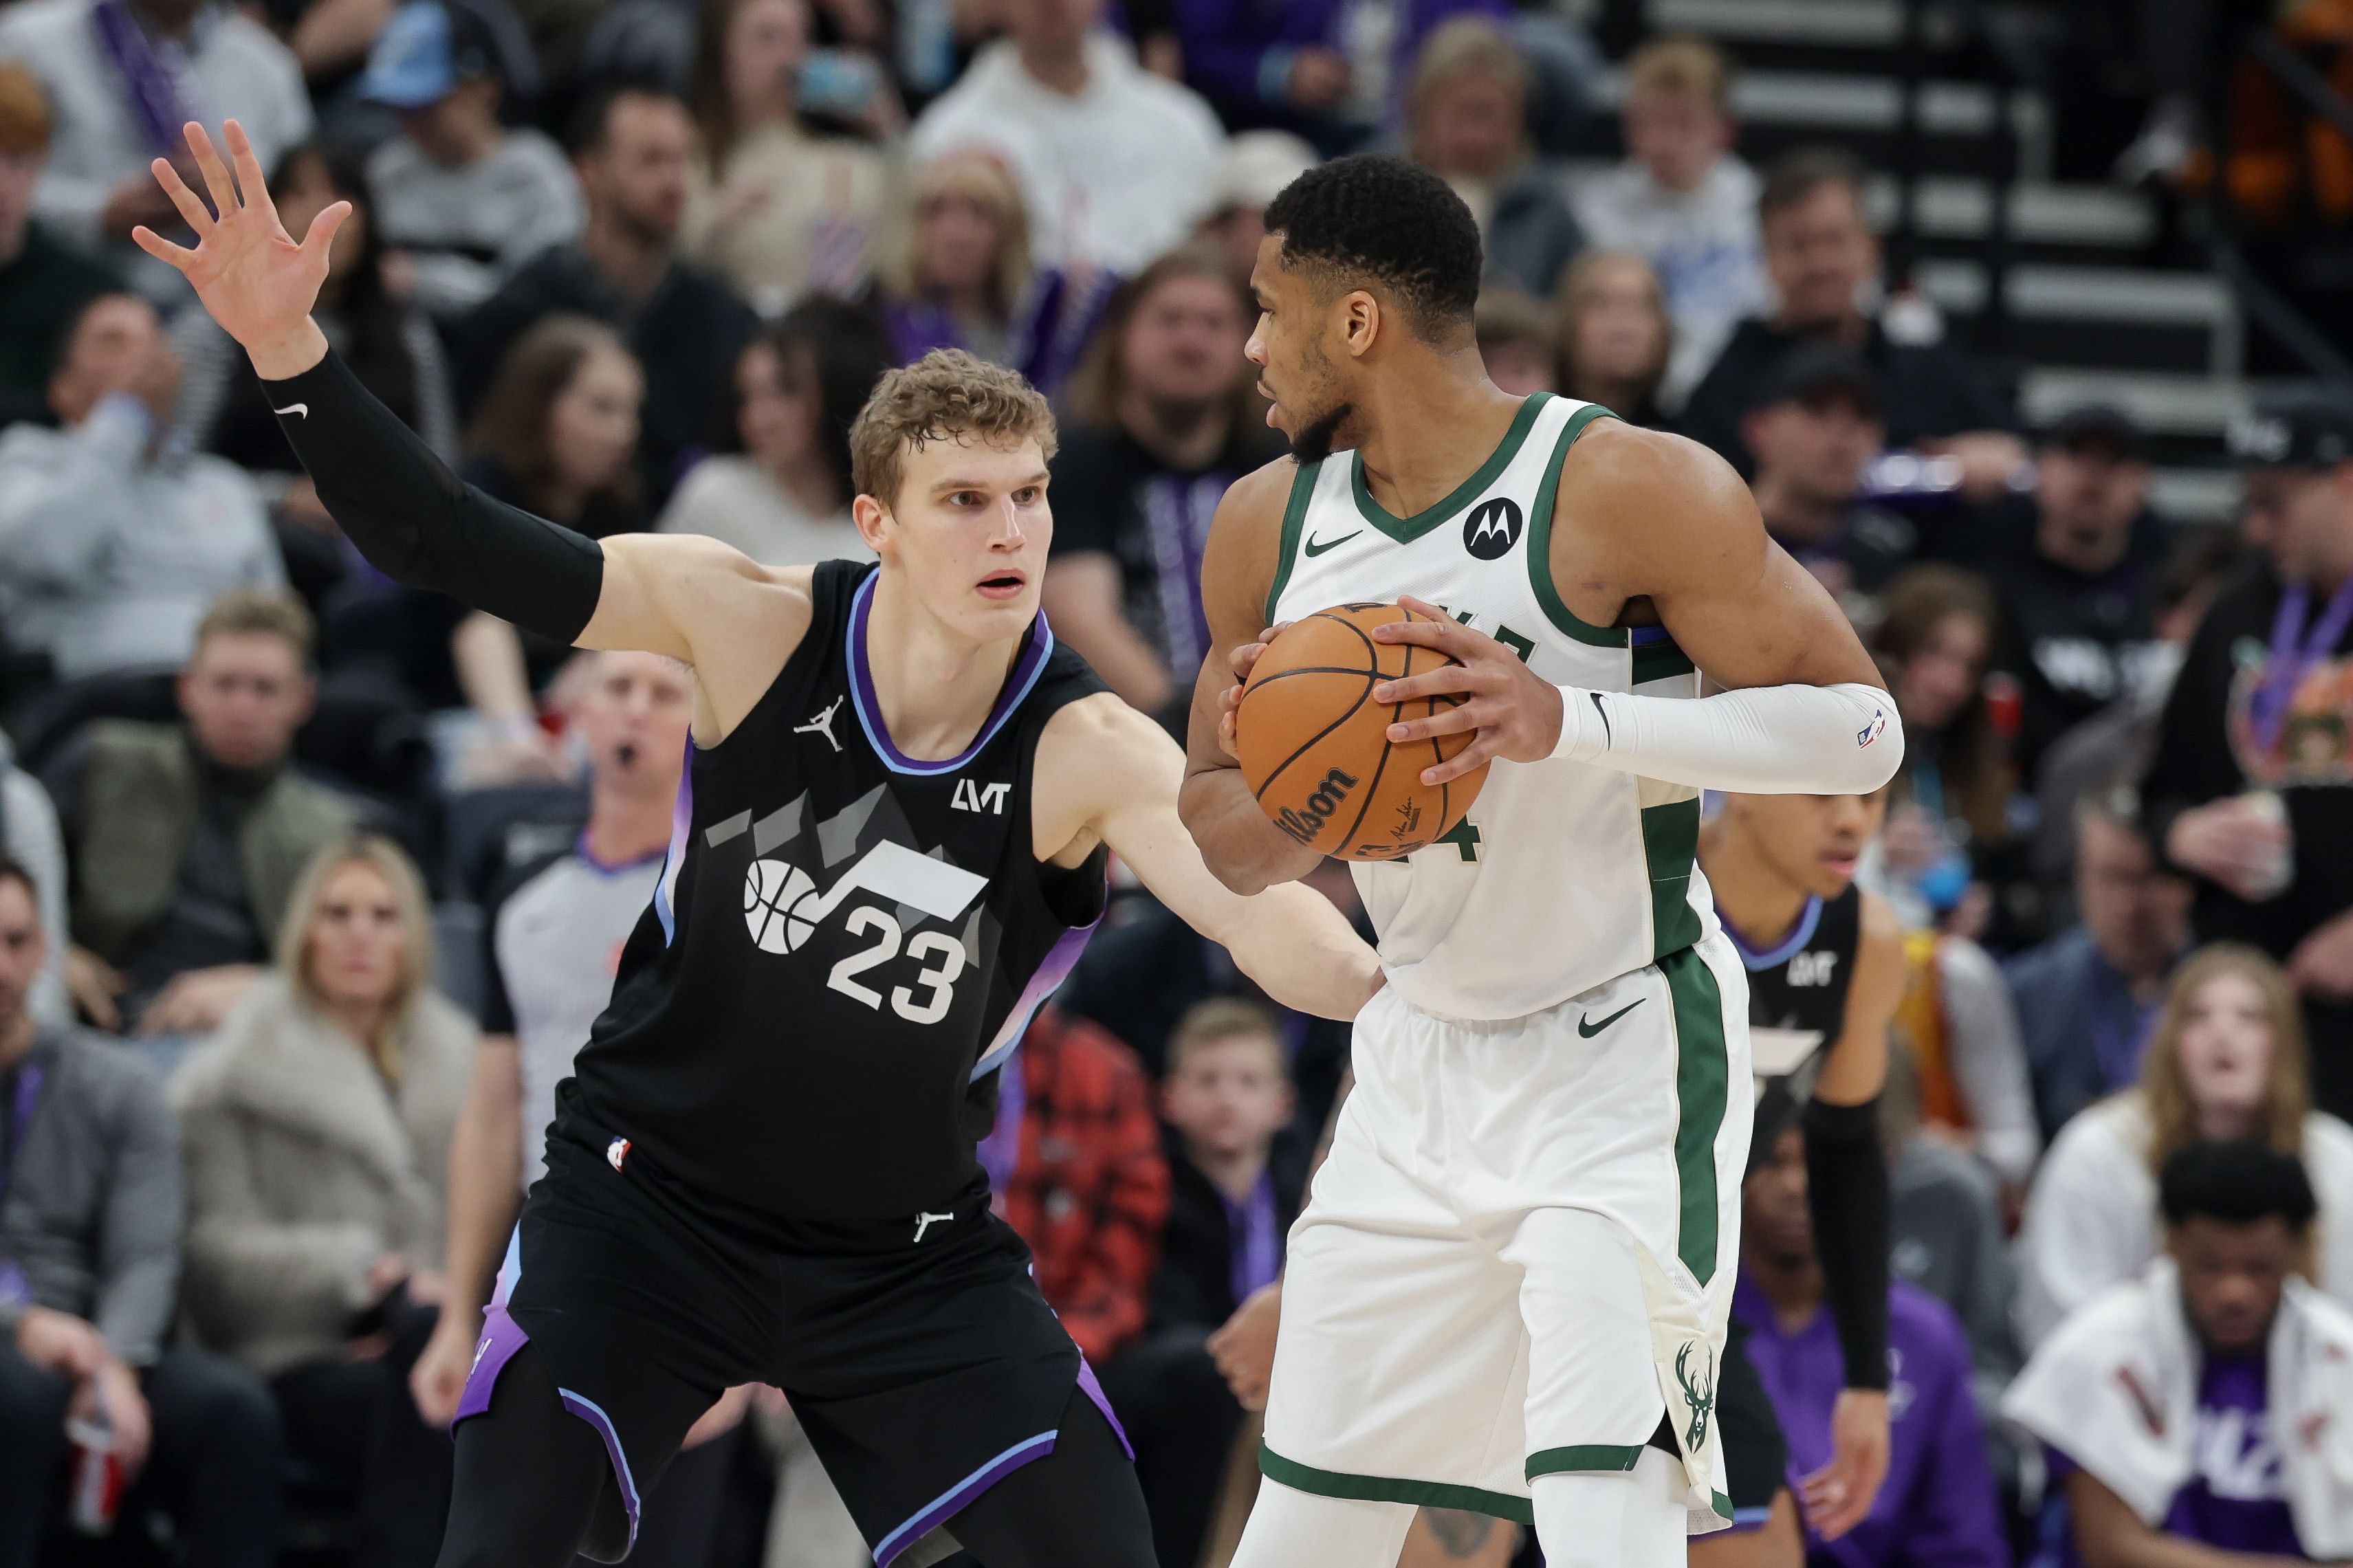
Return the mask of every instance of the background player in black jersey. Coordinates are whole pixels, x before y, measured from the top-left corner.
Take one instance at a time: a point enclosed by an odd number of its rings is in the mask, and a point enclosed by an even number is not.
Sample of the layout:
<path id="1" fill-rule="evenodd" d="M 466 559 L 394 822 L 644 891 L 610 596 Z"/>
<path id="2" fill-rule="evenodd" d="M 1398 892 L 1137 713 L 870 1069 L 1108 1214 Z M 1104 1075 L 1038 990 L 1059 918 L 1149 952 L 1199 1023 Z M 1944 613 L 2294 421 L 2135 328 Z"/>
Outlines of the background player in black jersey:
<path id="1" fill-rule="evenodd" d="M 358 548 L 389 574 L 568 643 L 665 653 L 694 669 L 693 749 L 655 900 L 625 948 L 613 997 L 566 1083 L 459 1414 L 456 1489 L 442 1568 L 561 1568 L 578 1548 L 608 1562 L 627 1553 L 641 1496 L 723 1387 L 754 1380 L 783 1386 L 881 1566 L 932 1563 L 960 1542 L 990 1568 L 1153 1568 L 1145 1506 L 1099 1387 L 1030 1281 L 1020 1241 L 992 1215 L 974 1140 L 994 1119 L 999 1064 L 1102 912 L 1106 850 L 1293 1009 L 1351 1017 L 1381 983 L 1374 957 L 1324 899 L 1301 887 L 1240 898 L 1210 876 L 1176 810 L 1183 758 L 1155 723 L 1119 702 L 1054 638 L 1037 607 L 1052 523 L 1046 499 L 1052 416 L 1019 377 L 956 353 L 886 375 L 851 432 L 856 522 L 881 563 L 768 569 L 707 538 L 624 535 L 597 543 L 472 491 L 363 389 L 308 316 L 349 203 L 327 207 L 299 244 L 280 227 L 242 127 L 225 126 L 235 176 L 197 125 L 185 131 L 211 208 L 160 159 L 154 172 L 199 241 L 190 251 L 139 230 L 140 244 L 185 274 L 210 314 L 246 348 L 321 498 Z"/>
<path id="2" fill-rule="evenodd" d="M 1885 791 L 1870 795 L 1727 795 L 1700 834 L 1699 860 L 1714 893 L 1717 912 L 1748 971 L 1757 1127 L 1751 1169 L 1794 1115 L 1804 1118 L 1813 1226 L 1845 1365 L 1846 1386 L 1834 1409 L 1832 1461 L 1803 1482 L 1806 1520 L 1826 1539 L 1845 1533 L 1867 1515 L 1887 1468 L 1889 1450 L 1886 1349 L 1890 1194 L 1878 1118 L 1891 1027 L 1906 983 L 1900 926 L 1891 908 L 1852 884 L 1860 857 L 1884 818 Z M 1692 1541 L 1694 1568 L 1797 1568 L 1804 1554 L 1795 1504 L 1784 1482 L 1786 1451 L 1779 1426 L 1735 1324 L 1716 1400 L 1736 1528 Z"/>

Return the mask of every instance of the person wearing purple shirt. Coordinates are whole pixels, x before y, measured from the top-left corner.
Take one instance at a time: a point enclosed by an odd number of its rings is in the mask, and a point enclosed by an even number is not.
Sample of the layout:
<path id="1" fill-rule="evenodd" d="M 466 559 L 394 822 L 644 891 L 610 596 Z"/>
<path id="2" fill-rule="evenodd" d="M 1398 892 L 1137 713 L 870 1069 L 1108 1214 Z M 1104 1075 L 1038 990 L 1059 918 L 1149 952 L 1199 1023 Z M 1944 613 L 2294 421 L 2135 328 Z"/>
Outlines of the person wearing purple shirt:
<path id="1" fill-rule="evenodd" d="M 1187 83 L 1208 100 L 1232 128 L 1271 127 L 1297 132 L 1328 153 L 1345 151 L 1365 132 L 1394 119 L 1422 43 L 1442 21 L 1468 12 L 1508 22 L 1513 8 L 1504 0 L 1175 0 L 1174 11 Z"/>
<path id="2" fill-rule="evenodd" d="M 1887 1477 L 1863 1522 L 1833 1541 L 1807 1531 L 1809 1568 L 2008 1568 L 2010 1558 L 1972 1387 L 1972 1361 L 1967 1334 L 1947 1307 L 1927 1294 L 1898 1280 L 1889 1290 L 1890 1451 Z M 1838 1336 L 1828 1310 L 1808 1205 L 1803 1131 L 1791 1123 L 1755 1163 L 1745 1184 L 1740 1272 L 1732 1308 L 1734 1321 L 1747 1329 L 1746 1352 L 1770 1397 L 1786 1436 L 1792 1482 L 1822 1468 L 1831 1457 L 1831 1410 L 1847 1380 Z"/>
<path id="3" fill-rule="evenodd" d="M 2290 1502 L 2278 1434 L 2272 1429 L 2268 1349 L 2288 1278 L 2306 1252 L 2316 1200 L 2300 1161 L 2251 1141 L 2194 1144 L 2169 1158 L 2159 1178 L 2169 1253 L 2178 1269 L 2180 1302 L 2199 1357 L 2195 1435 L 2189 1446 L 2189 1473 L 2173 1495 L 2160 1524 L 2152 1528 L 2102 1479 L 2102 1454 L 2073 1455 L 2047 1444 L 2054 1490 L 2065 1499 L 2064 1523 L 2051 1557 L 2060 1568 L 2240 1568 L 2316 1560 L 2301 1542 Z"/>

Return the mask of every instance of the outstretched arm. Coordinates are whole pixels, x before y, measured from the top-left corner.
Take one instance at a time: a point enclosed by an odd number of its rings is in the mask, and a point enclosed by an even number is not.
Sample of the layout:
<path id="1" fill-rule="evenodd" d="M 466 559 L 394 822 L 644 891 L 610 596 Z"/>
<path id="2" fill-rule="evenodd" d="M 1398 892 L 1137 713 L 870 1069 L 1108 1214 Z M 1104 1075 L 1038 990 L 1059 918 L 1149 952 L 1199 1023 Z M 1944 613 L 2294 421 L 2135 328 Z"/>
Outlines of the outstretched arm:
<path id="1" fill-rule="evenodd" d="M 1194 929 L 1228 947 L 1239 967 L 1283 1006 L 1329 1018 L 1351 1019 L 1383 982 L 1377 957 L 1328 900 L 1304 885 L 1286 883 L 1246 898 L 1213 877 L 1177 813 L 1177 795 L 1185 763 L 1178 750 L 1155 723 L 1106 693 L 1071 705 L 1055 717 L 1041 738 L 1037 805 L 1041 846 L 1060 840 L 1067 847 L 1056 859 L 1069 864 L 1101 841 L 1125 862 L 1146 888 Z"/>
<path id="2" fill-rule="evenodd" d="M 462 481 L 367 391 L 330 347 L 309 312 L 326 275 L 331 244 L 353 207 L 340 201 L 322 211 L 299 243 L 280 225 L 248 138 L 234 119 L 224 127 L 235 174 L 198 124 L 186 127 L 187 142 L 212 203 L 209 208 L 164 159 L 151 167 L 199 242 L 189 250 L 138 227 L 137 243 L 185 275 L 209 314 L 246 349 L 293 447 L 312 476 L 321 500 L 364 556 L 400 583 L 442 592 L 473 607 L 565 643 L 651 650 L 692 663 L 723 722 L 743 712 L 772 679 L 782 656 L 767 646 L 739 653 L 766 576 L 739 553 L 708 540 L 649 535 L 605 545 L 485 496 Z M 743 679 L 712 679 L 712 653 L 746 666 Z"/>
<path id="3" fill-rule="evenodd" d="M 1187 773 L 1180 797 L 1181 818 L 1215 878 L 1235 893 L 1249 894 L 1306 876 L 1323 858 L 1283 834 L 1256 804 L 1239 769 L 1233 731 L 1240 684 L 1264 647 L 1267 603 L 1276 566 L 1282 515 L 1294 468 L 1285 458 L 1265 467 L 1231 486 L 1217 510 L 1204 558 L 1202 584 L 1211 645 L 1197 680 L 1187 737 Z"/>

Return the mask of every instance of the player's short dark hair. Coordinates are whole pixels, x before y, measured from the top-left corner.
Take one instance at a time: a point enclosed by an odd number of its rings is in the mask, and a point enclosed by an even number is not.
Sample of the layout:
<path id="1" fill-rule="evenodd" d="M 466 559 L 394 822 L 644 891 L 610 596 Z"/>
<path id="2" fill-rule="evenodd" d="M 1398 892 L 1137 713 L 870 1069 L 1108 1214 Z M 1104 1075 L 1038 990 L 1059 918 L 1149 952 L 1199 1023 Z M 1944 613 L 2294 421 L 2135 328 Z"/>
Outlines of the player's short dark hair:
<path id="1" fill-rule="evenodd" d="M 37 921 L 39 911 L 39 889 L 32 872 L 23 862 L 12 855 L 0 850 L 0 886 L 13 881 L 22 887 L 26 898 L 33 905 Z"/>
<path id="2" fill-rule="evenodd" d="M 1277 195 L 1264 215 L 1267 233 L 1281 235 L 1282 265 L 1324 267 L 1347 286 L 1376 282 L 1403 303 L 1419 335 L 1431 342 L 1455 335 L 1472 321 L 1484 262 L 1477 224 L 1461 197 L 1439 176 L 1404 158 L 1384 154 L 1358 154 L 1333 160 L 1303 173 Z"/>
<path id="3" fill-rule="evenodd" d="M 2168 1224 L 2174 1226 L 2200 1216 L 2232 1224 L 2249 1224 L 2274 1216 L 2284 1219 L 2293 1230 L 2303 1231 L 2316 1215 L 2316 1199 L 2302 1161 L 2257 1139 L 2192 1142 L 2168 1158 L 2159 1173 L 2160 1209 Z"/>
<path id="4" fill-rule="evenodd" d="M 1850 192 L 1860 212 L 1863 199 L 1865 174 L 1862 164 L 1852 153 L 1835 146 L 1817 145 L 1795 147 L 1772 160 L 1764 170 L 1758 198 L 1759 225 L 1770 222 L 1776 216 L 1806 201 L 1825 185 L 1841 185 Z"/>

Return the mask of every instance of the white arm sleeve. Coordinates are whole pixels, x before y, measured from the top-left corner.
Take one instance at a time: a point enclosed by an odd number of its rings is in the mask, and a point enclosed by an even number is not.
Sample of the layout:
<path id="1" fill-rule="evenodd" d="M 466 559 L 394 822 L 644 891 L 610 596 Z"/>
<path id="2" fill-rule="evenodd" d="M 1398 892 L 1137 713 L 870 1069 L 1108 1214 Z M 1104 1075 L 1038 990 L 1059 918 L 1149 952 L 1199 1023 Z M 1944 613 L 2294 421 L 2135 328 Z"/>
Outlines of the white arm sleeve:
<path id="1" fill-rule="evenodd" d="M 1858 682 L 1832 686 L 1785 685 L 1724 691 L 1695 700 L 1602 692 L 1564 686 L 1562 735 L 1552 755 L 1686 785 L 1749 794 L 1869 794 L 1889 782 L 1902 761 L 1905 739 L 1894 704 L 1887 692 Z"/>

